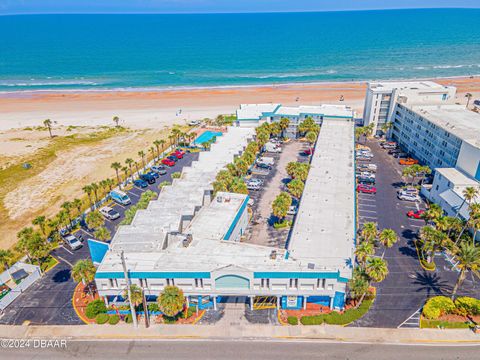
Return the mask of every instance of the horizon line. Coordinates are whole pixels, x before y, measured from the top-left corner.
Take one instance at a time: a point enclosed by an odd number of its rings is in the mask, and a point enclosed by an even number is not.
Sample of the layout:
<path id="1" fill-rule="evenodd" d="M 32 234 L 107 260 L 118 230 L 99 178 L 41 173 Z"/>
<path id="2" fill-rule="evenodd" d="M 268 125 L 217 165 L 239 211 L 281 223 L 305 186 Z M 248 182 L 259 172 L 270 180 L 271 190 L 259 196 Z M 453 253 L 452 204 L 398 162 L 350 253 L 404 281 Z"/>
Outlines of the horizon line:
<path id="1" fill-rule="evenodd" d="M 425 10 L 480 10 L 480 5 L 477 7 L 458 7 L 454 6 L 434 7 L 424 7 L 418 8 L 414 7 L 408 8 L 390 8 L 386 9 L 382 8 L 360 9 L 343 9 L 321 10 L 305 10 L 285 11 L 281 10 L 277 11 L 240 11 L 238 12 L 234 11 L 228 12 L 224 11 L 212 12 L 199 12 L 195 11 L 191 12 L 145 12 L 141 11 L 135 12 L 60 12 L 30 12 L 8 13 L 0 13 L 0 16 L 44 15 L 202 15 L 241 14 L 263 14 L 308 13 L 320 13 L 343 12 L 364 12 L 387 11 Z"/>

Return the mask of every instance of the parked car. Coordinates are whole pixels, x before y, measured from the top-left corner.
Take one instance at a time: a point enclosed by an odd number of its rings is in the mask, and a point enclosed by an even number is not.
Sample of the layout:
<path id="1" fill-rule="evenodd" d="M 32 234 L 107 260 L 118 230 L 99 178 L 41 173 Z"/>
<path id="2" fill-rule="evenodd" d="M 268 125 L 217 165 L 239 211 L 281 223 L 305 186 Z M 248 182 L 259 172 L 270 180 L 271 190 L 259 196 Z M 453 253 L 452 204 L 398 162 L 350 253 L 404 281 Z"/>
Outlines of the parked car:
<path id="1" fill-rule="evenodd" d="M 63 238 L 63 242 L 72 250 L 76 250 L 81 248 L 83 245 L 74 235 L 70 234 Z"/>
<path id="2" fill-rule="evenodd" d="M 149 171 L 147 174 L 152 176 L 156 179 L 157 178 L 159 178 L 159 174 L 158 173 L 153 171 Z"/>
<path id="3" fill-rule="evenodd" d="M 398 194 L 403 193 L 413 194 L 418 195 L 419 191 L 417 188 L 413 187 L 406 187 L 398 191 Z"/>
<path id="4" fill-rule="evenodd" d="M 388 148 L 396 148 L 398 146 L 396 142 L 391 141 L 388 141 L 384 142 L 380 144 L 383 148 L 387 149 Z"/>
<path id="5" fill-rule="evenodd" d="M 111 199 L 117 203 L 121 204 L 122 205 L 127 205 L 131 204 L 131 200 L 125 192 L 118 190 L 112 190 L 109 195 L 110 195 Z"/>
<path id="6" fill-rule="evenodd" d="M 268 152 L 281 153 L 282 151 L 281 146 L 278 144 L 271 141 L 269 142 L 267 142 L 264 146 L 264 151 Z"/>
<path id="7" fill-rule="evenodd" d="M 288 212 L 287 210 L 287 215 L 294 215 L 296 214 L 298 210 L 297 206 L 292 205 L 291 207 L 290 205 Z"/>
<path id="8" fill-rule="evenodd" d="M 258 168 L 270 170 L 272 169 L 272 166 L 261 162 L 259 163 L 256 164 L 256 165 Z"/>
<path id="9" fill-rule="evenodd" d="M 181 154 L 183 157 L 186 153 L 186 152 L 180 149 L 177 149 L 176 148 L 175 153 Z"/>
<path id="10" fill-rule="evenodd" d="M 247 184 L 247 189 L 250 190 L 256 191 L 261 189 L 261 185 L 259 184 L 251 183 L 253 184 L 247 183 L 246 186 Z"/>
<path id="11" fill-rule="evenodd" d="M 188 120 L 187 123 L 187 125 L 192 126 L 196 126 L 201 124 L 201 120 Z"/>
<path id="12" fill-rule="evenodd" d="M 401 159 L 403 158 L 407 158 L 410 156 L 406 153 L 401 152 L 399 153 L 394 154 L 394 157 L 397 158 Z"/>
<path id="13" fill-rule="evenodd" d="M 371 153 L 368 153 L 364 152 L 362 153 L 357 153 L 356 155 L 357 159 L 360 158 L 368 159 L 369 160 L 375 156 Z"/>
<path id="14" fill-rule="evenodd" d="M 357 172 L 356 177 L 367 177 L 375 179 L 376 178 L 375 174 L 371 173 L 373 172 L 365 171 L 363 171 L 358 173 Z"/>
<path id="15" fill-rule="evenodd" d="M 164 158 L 161 162 L 161 163 L 170 167 L 174 166 L 175 165 L 175 161 L 172 160 L 168 158 Z"/>
<path id="16" fill-rule="evenodd" d="M 155 177 L 149 173 L 143 173 L 145 174 L 140 174 L 139 177 L 141 180 L 145 181 L 150 184 L 154 184 L 155 182 Z"/>
<path id="17" fill-rule="evenodd" d="M 167 174 L 166 167 L 163 165 L 159 165 L 157 166 L 153 166 L 152 165 L 151 170 L 159 174 L 160 175 L 165 175 Z"/>
<path id="18" fill-rule="evenodd" d="M 115 220 L 119 218 L 120 216 L 120 214 L 112 208 L 107 206 L 103 207 L 98 211 L 107 219 L 110 220 Z"/>
<path id="19" fill-rule="evenodd" d="M 145 181 L 141 179 L 138 179 L 134 180 L 133 184 L 138 187 L 143 188 L 144 188 L 148 187 L 148 183 Z"/>
<path id="20" fill-rule="evenodd" d="M 417 211 L 411 210 L 407 213 L 407 217 L 412 218 L 418 219 L 422 219 L 425 212 L 424 210 L 419 210 Z"/>
<path id="21" fill-rule="evenodd" d="M 396 149 L 392 149 L 388 151 L 389 156 L 390 155 L 393 155 L 399 153 L 400 153 L 403 151 L 397 148 Z"/>
<path id="22" fill-rule="evenodd" d="M 398 196 L 399 199 L 401 200 L 414 202 L 418 202 L 421 200 L 419 196 L 415 194 L 401 193 Z"/>
<path id="23" fill-rule="evenodd" d="M 178 159 L 182 159 L 183 157 L 183 153 L 175 151 L 176 152 L 173 152 L 169 155 L 173 157 L 175 157 L 178 161 Z"/>
<path id="24" fill-rule="evenodd" d="M 357 177 L 358 183 L 365 184 L 375 184 L 376 181 L 375 178 L 367 177 Z"/>
<path id="25" fill-rule="evenodd" d="M 400 159 L 399 164 L 402 165 L 411 165 L 418 164 L 418 160 L 411 158 L 408 158 L 404 159 Z"/>
<path id="26" fill-rule="evenodd" d="M 256 178 L 252 178 L 248 180 L 247 179 L 246 184 L 254 184 L 263 185 L 264 181 L 261 179 Z"/>
<path id="27" fill-rule="evenodd" d="M 370 185 L 362 184 L 358 184 L 357 187 L 357 191 L 361 193 L 363 193 L 376 194 L 377 190 L 376 187 Z"/>
<path id="28" fill-rule="evenodd" d="M 168 157 L 167 155 L 167 159 L 169 159 L 174 162 L 177 162 L 178 161 L 178 157 L 173 155 L 169 155 Z"/>

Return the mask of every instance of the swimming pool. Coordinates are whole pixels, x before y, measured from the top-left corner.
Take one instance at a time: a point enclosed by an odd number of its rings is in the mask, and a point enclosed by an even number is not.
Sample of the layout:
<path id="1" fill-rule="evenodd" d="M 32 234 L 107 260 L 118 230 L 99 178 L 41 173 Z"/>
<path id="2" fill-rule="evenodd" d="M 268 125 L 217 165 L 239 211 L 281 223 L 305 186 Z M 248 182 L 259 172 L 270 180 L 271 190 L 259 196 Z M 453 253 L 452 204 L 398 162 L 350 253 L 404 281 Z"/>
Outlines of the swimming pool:
<path id="1" fill-rule="evenodd" d="M 200 145 L 203 143 L 207 142 L 214 138 L 215 137 L 222 136 L 223 133 L 221 132 L 209 131 L 205 131 L 199 136 L 195 139 L 195 144 Z"/>

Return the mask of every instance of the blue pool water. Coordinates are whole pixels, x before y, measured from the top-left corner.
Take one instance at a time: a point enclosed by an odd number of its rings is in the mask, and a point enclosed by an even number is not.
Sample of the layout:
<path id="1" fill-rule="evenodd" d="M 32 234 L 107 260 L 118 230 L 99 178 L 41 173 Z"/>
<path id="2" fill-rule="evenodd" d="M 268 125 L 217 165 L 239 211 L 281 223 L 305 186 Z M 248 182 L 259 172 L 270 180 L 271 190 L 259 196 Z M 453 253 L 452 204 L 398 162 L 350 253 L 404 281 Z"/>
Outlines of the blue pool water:
<path id="1" fill-rule="evenodd" d="M 203 133 L 195 139 L 195 143 L 199 145 L 201 144 L 209 141 L 215 137 L 222 136 L 222 132 L 206 131 Z"/>

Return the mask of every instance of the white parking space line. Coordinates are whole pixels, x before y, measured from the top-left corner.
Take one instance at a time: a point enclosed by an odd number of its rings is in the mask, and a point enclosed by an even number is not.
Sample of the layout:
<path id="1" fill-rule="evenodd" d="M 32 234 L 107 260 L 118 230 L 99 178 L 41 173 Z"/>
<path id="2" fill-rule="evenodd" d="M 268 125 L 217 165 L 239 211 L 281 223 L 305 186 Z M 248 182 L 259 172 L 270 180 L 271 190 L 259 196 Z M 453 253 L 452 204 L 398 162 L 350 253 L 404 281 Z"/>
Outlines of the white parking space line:
<path id="1" fill-rule="evenodd" d="M 366 207 L 376 207 L 376 204 L 366 204 L 360 203 L 359 206 Z"/>
<path id="2" fill-rule="evenodd" d="M 370 210 L 360 209 L 359 210 L 360 213 L 365 213 L 363 212 L 368 213 L 375 213 L 376 215 L 377 211 L 373 210 Z"/>
<path id="3" fill-rule="evenodd" d="M 61 248 L 72 255 L 74 255 L 73 252 L 72 252 L 66 248 L 62 245 L 62 246 L 59 247 Z"/>
<path id="4" fill-rule="evenodd" d="M 410 226 L 409 224 L 409 227 L 416 228 L 422 228 L 423 226 L 411 224 Z"/>
<path id="5" fill-rule="evenodd" d="M 372 219 L 377 220 L 377 217 L 367 216 L 360 215 L 360 218 L 367 219 Z"/>
<path id="6" fill-rule="evenodd" d="M 362 202 L 374 202 L 375 204 L 376 200 L 374 199 L 360 198 L 359 200 Z"/>
<path id="7" fill-rule="evenodd" d="M 139 195 L 137 195 L 137 194 L 130 191 L 128 193 L 134 196 L 139 197 L 141 196 Z"/>
<path id="8" fill-rule="evenodd" d="M 57 256 L 59 259 L 66 263 L 71 267 L 73 268 L 74 265 L 65 259 L 59 256 Z"/>

